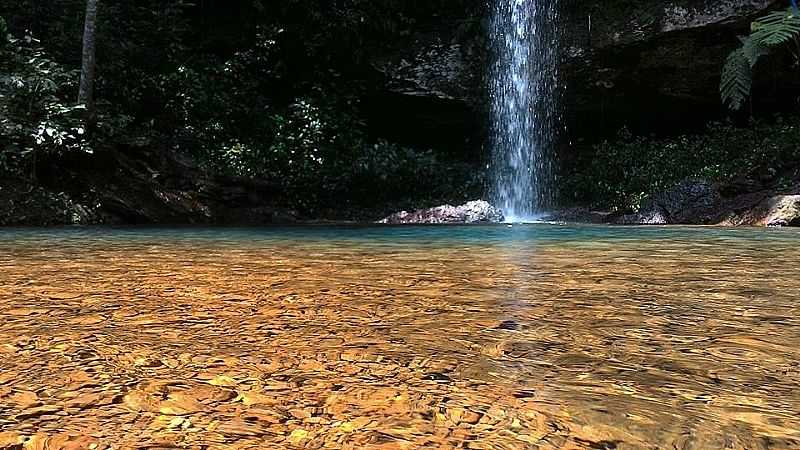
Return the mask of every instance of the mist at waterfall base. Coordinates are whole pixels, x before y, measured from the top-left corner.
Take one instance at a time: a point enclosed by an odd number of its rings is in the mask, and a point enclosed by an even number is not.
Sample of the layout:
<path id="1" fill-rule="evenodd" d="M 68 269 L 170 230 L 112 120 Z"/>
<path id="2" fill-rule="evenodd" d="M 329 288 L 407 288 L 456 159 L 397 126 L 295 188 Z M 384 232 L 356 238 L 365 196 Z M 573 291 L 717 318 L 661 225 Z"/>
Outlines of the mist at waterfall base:
<path id="1" fill-rule="evenodd" d="M 554 167 L 552 152 L 558 116 L 556 98 L 557 94 L 558 16 L 556 0 L 494 0 L 492 22 L 490 31 L 493 59 L 489 75 L 491 104 L 491 198 L 493 203 L 504 212 L 507 222 L 525 222 L 538 221 L 553 204 L 555 196 L 553 183 Z"/>

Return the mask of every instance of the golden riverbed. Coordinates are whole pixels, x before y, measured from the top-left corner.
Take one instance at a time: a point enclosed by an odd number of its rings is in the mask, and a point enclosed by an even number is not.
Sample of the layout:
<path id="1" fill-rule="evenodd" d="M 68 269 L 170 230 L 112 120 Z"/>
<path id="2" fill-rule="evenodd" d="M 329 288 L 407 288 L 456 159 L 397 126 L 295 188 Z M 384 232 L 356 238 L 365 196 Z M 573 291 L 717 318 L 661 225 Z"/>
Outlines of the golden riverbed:
<path id="1" fill-rule="evenodd" d="M 62 232 L 7 231 L 0 245 L 0 449 L 270 449 L 295 448 L 318 449 L 800 449 L 800 234 L 789 231 L 726 231 L 695 229 L 659 233 L 631 230 L 604 237 L 603 228 L 578 239 L 558 230 L 558 239 L 539 240 L 535 231 L 505 242 L 497 228 L 473 228 L 455 236 L 422 230 L 420 239 L 349 230 L 343 239 L 317 231 L 268 234 L 241 231 L 231 239 L 222 230 L 205 233 L 144 231 L 132 236 L 113 230 Z"/>

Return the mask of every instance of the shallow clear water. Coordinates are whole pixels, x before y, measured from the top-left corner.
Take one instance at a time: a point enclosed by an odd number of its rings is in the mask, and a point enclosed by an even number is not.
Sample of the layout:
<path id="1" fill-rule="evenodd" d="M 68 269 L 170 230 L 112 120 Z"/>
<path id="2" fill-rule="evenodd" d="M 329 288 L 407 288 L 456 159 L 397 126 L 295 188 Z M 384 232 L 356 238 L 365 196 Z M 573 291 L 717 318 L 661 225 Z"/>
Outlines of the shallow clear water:
<path id="1" fill-rule="evenodd" d="M 800 320 L 795 312 L 800 298 L 800 231 L 784 230 L 659 227 L 649 228 L 537 225 L 449 227 L 309 227 L 262 229 L 73 229 L 0 231 L 0 408 L 0 431 L 44 442 L 119 448 L 216 446 L 220 448 L 610 448 L 800 448 Z"/>

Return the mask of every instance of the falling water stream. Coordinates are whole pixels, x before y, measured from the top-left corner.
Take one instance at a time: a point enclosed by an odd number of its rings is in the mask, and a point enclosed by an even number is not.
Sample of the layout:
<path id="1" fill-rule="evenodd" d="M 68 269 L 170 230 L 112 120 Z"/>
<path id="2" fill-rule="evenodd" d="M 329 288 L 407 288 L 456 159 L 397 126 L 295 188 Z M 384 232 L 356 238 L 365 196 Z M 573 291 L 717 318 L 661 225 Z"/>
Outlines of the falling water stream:
<path id="1" fill-rule="evenodd" d="M 555 0 L 495 0 L 491 32 L 494 60 L 490 73 L 492 160 L 493 202 L 504 211 L 508 221 L 534 221 L 553 202 L 553 164 L 550 156 L 557 116 L 556 94 L 557 90 L 557 9 Z"/>

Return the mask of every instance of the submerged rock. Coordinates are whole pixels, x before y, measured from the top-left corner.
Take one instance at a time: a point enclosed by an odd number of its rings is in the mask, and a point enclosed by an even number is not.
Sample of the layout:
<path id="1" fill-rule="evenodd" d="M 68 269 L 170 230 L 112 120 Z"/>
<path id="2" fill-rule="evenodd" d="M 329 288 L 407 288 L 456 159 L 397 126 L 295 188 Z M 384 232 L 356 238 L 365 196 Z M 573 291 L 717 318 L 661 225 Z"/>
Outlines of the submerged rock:
<path id="1" fill-rule="evenodd" d="M 450 224 L 487 223 L 502 222 L 505 218 L 501 211 L 485 201 L 480 200 L 478 201 L 472 201 L 460 206 L 444 205 L 432 208 L 418 210 L 413 212 L 402 211 L 391 215 L 379 221 L 378 223 L 391 224 Z"/>

